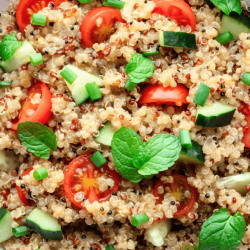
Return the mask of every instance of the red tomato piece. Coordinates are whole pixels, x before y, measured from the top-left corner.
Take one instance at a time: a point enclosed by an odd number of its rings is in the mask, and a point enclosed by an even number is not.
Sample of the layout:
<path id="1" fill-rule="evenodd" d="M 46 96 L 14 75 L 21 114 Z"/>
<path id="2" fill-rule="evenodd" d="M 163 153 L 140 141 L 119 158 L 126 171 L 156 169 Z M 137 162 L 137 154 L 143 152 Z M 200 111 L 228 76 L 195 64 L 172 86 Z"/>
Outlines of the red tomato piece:
<path id="1" fill-rule="evenodd" d="M 28 169 L 21 175 L 24 176 L 31 174 L 30 173 L 33 169 L 32 167 Z"/>
<path id="2" fill-rule="evenodd" d="M 155 103 L 160 104 L 175 105 L 175 103 L 183 103 L 188 104 L 187 100 L 186 99 L 189 93 L 188 89 L 183 85 L 178 83 L 176 87 L 165 87 L 164 88 L 162 84 L 156 84 L 154 85 L 147 85 L 142 91 L 142 95 L 139 101 L 139 104 L 144 104 Z"/>
<path id="3" fill-rule="evenodd" d="M 194 31 L 196 30 L 196 21 L 195 16 L 191 8 L 187 3 L 182 0 L 152 0 L 154 1 L 156 5 L 152 13 L 158 13 L 167 17 L 170 17 L 172 21 L 173 19 L 180 26 L 184 26 L 184 27 L 188 25 L 191 26 L 193 32 Z"/>
<path id="4" fill-rule="evenodd" d="M 164 198 L 164 193 L 168 192 L 173 196 L 177 199 L 176 200 L 180 202 L 180 206 L 178 207 L 177 211 L 174 215 L 174 217 L 177 217 L 182 216 L 190 212 L 194 206 L 196 199 L 196 188 L 193 187 L 188 184 L 187 177 L 177 174 L 172 174 L 173 179 L 173 183 L 164 183 L 160 180 L 156 183 L 153 189 L 153 195 L 157 198 L 156 203 L 157 204 L 161 204 Z M 158 188 L 162 185 L 165 191 L 163 194 L 158 194 Z M 184 194 L 187 189 L 190 193 L 190 197 L 188 198 L 185 197 Z"/>
<path id="5" fill-rule="evenodd" d="M 17 23 L 21 32 L 25 33 L 25 28 L 30 24 L 30 20 L 33 13 L 37 13 L 41 10 L 46 7 L 51 3 L 55 4 L 54 5 L 54 7 L 58 6 L 63 2 L 66 0 L 21 0 L 18 5 L 16 13 L 16 17 Z"/>
<path id="6" fill-rule="evenodd" d="M 28 92 L 28 96 L 23 103 L 18 117 L 19 118 L 14 121 L 13 122 L 12 129 L 17 131 L 17 127 L 19 123 L 26 122 L 26 121 L 39 122 L 43 124 L 47 123 L 51 115 L 52 102 L 51 101 L 52 96 L 50 91 L 46 84 L 42 83 L 36 83 L 35 85 L 31 86 Z"/>
<path id="7" fill-rule="evenodd" d="M 25 196 L 25 195 L 22 189 L 18 186 L 17 185 L 17 189 L 18 195 L 20 199 L 25 206 L 31 206 L 31 205 Z"/>
<path id="8" fill-rule="evenodd" d="M 81 29 L 82 38 L 84 43 L 86 47 L 92 47 L 93 44 L 97 43 L 101 43 L 109 39 L 110 35 L 114 33 L 115 31 L 115 22 L 125 22 L 122 18 L 120 12 L 113 8 L 109 7 L 97 7 L 89 12 L 84 18 L 82 22 Z"/>
<path id="9" fill-rule="evenodd" d="M 246 144 L 245 145 L 245 147 L 250 148 L 250 106 L 245 103 L 243 103 L 239 109 L 239 112 L 243 113 L 245 115 L 245 119 L 247 122 L 247 126 L 243 128 L 243 131 L 244 135 L 242 139 L 242 143 Z"/>
<path id="10" fill-rule="evenodd" d="M 96 168 L 89 158 L 90 158 L 91 154 L 86 154 L 78 157 L 71 161 L 67 167 L 64 174 L 64 191 L 67 197 L 72 203 L 81 208 L 84 208 L 83 203 L 83 199 L 86 198 L 92 203 L 95 201 L 101 202 L 108 201 L 113 193 L 118 191 L 119 184 L 119 180 L 116 171 L 110 170 L 107 163 L 100 168 Z M 99 177 L 104 177 L 105 179 L 110 178 L 114 181 L 114 186 L 108 189 L 103 192 L 99 191 L 98 182 L 97 183 Z"/>

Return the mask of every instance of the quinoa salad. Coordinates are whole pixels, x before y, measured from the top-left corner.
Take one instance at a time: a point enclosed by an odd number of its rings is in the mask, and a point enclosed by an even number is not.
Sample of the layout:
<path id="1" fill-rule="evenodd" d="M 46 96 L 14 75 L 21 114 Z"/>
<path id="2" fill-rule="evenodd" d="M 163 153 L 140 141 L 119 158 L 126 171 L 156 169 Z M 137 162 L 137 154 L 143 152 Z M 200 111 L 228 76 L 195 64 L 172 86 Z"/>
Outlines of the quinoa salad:
<path id="1" fill-rule="evenodd" d="M 11 0 L 7 10 L 0 12 L 0 250 L 173 250 L 250 250 L 250 42 L 250 20 L 246 3 L 239 0 L 75 0 Z"/>

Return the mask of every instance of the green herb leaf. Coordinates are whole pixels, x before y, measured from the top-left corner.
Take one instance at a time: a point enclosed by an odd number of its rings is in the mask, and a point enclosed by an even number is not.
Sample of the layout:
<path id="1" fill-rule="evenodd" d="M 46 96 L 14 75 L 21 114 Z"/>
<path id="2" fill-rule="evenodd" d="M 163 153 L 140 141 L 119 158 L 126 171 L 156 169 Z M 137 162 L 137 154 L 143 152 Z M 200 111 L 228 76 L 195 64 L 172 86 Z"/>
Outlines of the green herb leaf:
<path id="1" fill-rule="evenodd" d="M 114 133 L 111 143 L 112 153 L 114 159 L 114 163 L 117 169 L 117 170 L 123 177 L 132 182 L 137 182 L 141 181 L 144 177 L 138 173 L 138 169 L 133 165 L 133 156 L 135 152 L 143 143 L 141 139 L 137 133 L 132 129 L 126 127 L 122 127 Z"/>
<path id="2" fill-rule="evenodd" d="M 2 61 L 5 61 L 12 57 L 17 48 L 18 48 L 22 46 L 22 42 L 20 42 L 16 39 L 15 34 L 15 33 L 10 34 L 12 35 L 5 35 L 0 44 L 0 55 L 2 59 Z"/>
<path id="3" fill-rule="evenodd" d="M 92 1 L 90 0 L 78 0 L 78 2 L 83 3 L 90 3 Z"/>
<path id="4" fill-rule="evenodd" d="M 152 61 L 148 58 L 143 56 L 142 54 L 134 53 L 131 58 L 129 63 L 127 65 L 125 71 L 129 76 L 129 80 L 134 83 L 140 83 L 144 81 L 148 78 L 152 76 L 154 69 L 154 65 Z"/>
<path id="5" fill-rule="evenodd" d="M 233 216 L 230 215 L 226 208 L 222 208 L 216 212 L 202 225 L 202 229 L 199 236 L 199 249 L 204 250 L 209 250 L 213 249 L 220 250 L 234 250 L 238 249 L 245 232 L 246 223 L 242 215 L 238 212 Z"/>
<path id="6" fill-rule="evenodd" d="M 145 143 L 145 147 L 140 147 L 135 153 L 133 159 L 133 164 L 139 169 L 138 173 L 146 176 L 159 173 L 161 171 L 167 170 L 168 168 L 172 166 L 179 157 L 179 154 L 181 150 L 181 145 L 180 140 L 178 137 L 168 134 L 158 134 L 151 138 Z"/>
<path id="7" fill-rule="evenodd" d="M 4 86 L 8 86 L 11 85 L 12 81 L 13 83 L 13 80 L 11 81 L 1 81 L 0 84 L 0 88 Z"/>
<path id="8" fill-rule="evenodd" d="M 233 11 L 239 13 L 237 14 L 241 14 L 242 13 L 241 4 L 240 0 L 211 0 L 211 1 L 214 5 L 220 9 L 227 15 L 228 15 Z"/>
<path id="9" fill-rule="evenodd" d="M 48 159 L 50 155 L 50 151 L 53 150 L 57 150 L 57 140 L 56 136 L 49 128 L 38 122 L 32 122 L 29 121 L 18 124 L 17 132 L 18 136 L 21 141 L 21 142 L 27 149 L 27 150 L 31 152 L 35 155 L 41 158 Z"/>

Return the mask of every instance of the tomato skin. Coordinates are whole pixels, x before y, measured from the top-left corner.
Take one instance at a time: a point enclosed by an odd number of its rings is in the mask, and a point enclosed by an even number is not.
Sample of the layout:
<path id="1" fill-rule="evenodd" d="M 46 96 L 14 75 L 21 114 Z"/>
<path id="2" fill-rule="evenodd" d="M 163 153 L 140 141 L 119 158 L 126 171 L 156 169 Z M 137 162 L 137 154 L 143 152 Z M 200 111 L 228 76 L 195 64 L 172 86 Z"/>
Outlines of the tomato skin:
<path id="1" fill-rule="evenodd" d="M 116 21 L 122 22 L 126 22 L 122 19 L 120 12 L 113 8 L 109 7 L 97 7 L 89 12 L 84 18 L 82 22 L 80 30 L 81 30 L 82 37 L 83 43 L 84 43 L 86 47 L 92 47 L 94 43 L 101 43 L 108 39 L 111 34 L 112 30 L 112 28 L 114 25 Z M 102 22 L 100 26 L 98 27 L 97 28 L 96 21 L 98 18 L 102 18 Z M 93 35 L 95 34 L 99 34 L 97 36 Z"/>
<path id="2" fill-rule="evenodd" d="M 58 6 L 63 2 L 66 0 L 21 0 L 18 5 L 16 13 L 16 18 L 18 26 L 22 33 L 25 33 L 25 29 L 30 23 L 30 21 L 32 13 L 36 13 L 38 12 L 49 5 L 49 3 L 53 3 L 55 8 L 57 6 Z"/>
<path id="3" fill-rule="evenodd" d="M 28 92 L 28 96 L 23 103 L 18 118 L 18 122 L 13 122 L 12 128 L 13 130 L 17 130 L 18 124 L 26 121 L 39 122 L 43 124 L 47 123 L 52 113 L 51 110 L 52 106 L 52 102 L 51 101 L 52 95 L 49 89 L 45 83 L 36 83 L 35 85 L 31 86 Z M 35 106 L 30 103 L 30 98 L 29 98 L 32 94 L 33 93 L 38 93 L 42 95 L 42 96 L 41 100 L 39 104 Z M 27 116 L 27 109 L 28 111 L 30 107 L 35 109 L 35 111 L 31 116 Z"/>
<path id="4" fill-rule="evenodd" d="M 32 167 L 28 169 L 21 175 L 24 176 L 31 174 L 30 173 L 33 169 Z"/>
<path id="5" fill-rule="evenodd" d="M 243 113 L 245 115 L 245 119 L 247 122 L 247 126 L 243 128 L 243 131 L 244 135 L 242 139 L 242 143 L 246 144 L 245 145 L 245 147 L 250 148 L 250 105 L 246 104 L 247 103 L 242 103 L 242 104 L 239 109 L 239 112 Z"/>
<path id="6" fill-rule="evenodd" d="M 95 201 L 102 202 L 109 200 L 113 192 L 117 192 L 119 187 L 119 181 L 118 176 L 116 172 L 112 170 L 110 170 L 107 163 L 100 168 L 96 168 L 89 158 L 92 156 L 89 154 L 85 154 L 76 158 L 72 161 L 70 163 L 67 167 L 64 174 L 64 181 L 63 185 L 64 187 L 64 191 L 67 197 L 72 203 L 81 208 L 85 209 L 86 208 L 82 205 L 82 201 L 79 202 L 74 199 L 74 194 L 76 193 L 73 189 L 77 182 L 75 177 L 79 173 L 79 169 L 82 169 L 83 173 L 86 173 L 88 179 L 82 179 L 83 181 L 81 182 L 83 190 L 86 191 L 85 197 L 92 203 Z M 103 192 L 98 193 L 97 188 L 93 186 L 89 186 L 88 190 L 83 189 L 88 185 L 88 181 L 92 182 L 96 180 L 95 177 L 96 173 L 107 173 L 109 177 L 113 179 L 114 183 L 113 187 Z"/>
<path id="7" fill-rule="evenodd" d="M 157 103 L 164 104 L 175 105 L 176 102 L 181 102 L 187 104 L 188 104 L 187 100 L 186 99 L 189 93 L 188 89 L 183 85 L 178 83 L 176 87 L 170 87 L 170 86 L 165 88 L 162 84 L 156 84 L 154 85 L 148 85 L 143 89 L 141 93 L 142 95 L 139 101 L 139 104 Z"/>
<path id="8" fill-rule="evenodd" d="M 160 180 L 158 180 L 153 189 L 153 195 L 157 198 L 156 200 L 156 204 L 161 204 L 164 198 L 164 194 L 166 193 L 160 194 L 158 194 L 158 190 L 159 186 L 163 185 L 163 187 L 167 187 L 166 186 L 170 187 L 170 189 L 176 191 L 179 186 L 183 185 L 184 187 L 185 188 L 190 191 L 191 195 L 185 202 L 185 204 L 179 206 L 176 213 L 175 212 L 174 217 L 177 217 L 182 216 L 190 212 L 194 206 L 196 199 L 196 192 L 197 194 L 196 188 L 193 187 L 188 184 L 187 177 L 177 174 L 173 174 L 169 176 L 172 176 L 174 181 L 175 182 L 165 184 Z"/>
<path id="9" fill-rule="evenodd" d="M 152 13 L 158 13 L 171 18 L 171 20 L 175 20 L 176 22 L 179 26 L 183 26 L 190 25 L 192 29 L 192 31 L 196 31 L 196 21 L 195 16 L 192 10 L 188 4 L 182 0 L 153 0 L 153 1 L 156 5 Z"/>
<path id="10" fill-rule="evenodd" d="M 31 206 L 31 204 L 30 204 L 25 196 L 25 195 L 22 189 L 18 186 L 17 187 L 17 192 L 20 199 L 25 206 Z"/>

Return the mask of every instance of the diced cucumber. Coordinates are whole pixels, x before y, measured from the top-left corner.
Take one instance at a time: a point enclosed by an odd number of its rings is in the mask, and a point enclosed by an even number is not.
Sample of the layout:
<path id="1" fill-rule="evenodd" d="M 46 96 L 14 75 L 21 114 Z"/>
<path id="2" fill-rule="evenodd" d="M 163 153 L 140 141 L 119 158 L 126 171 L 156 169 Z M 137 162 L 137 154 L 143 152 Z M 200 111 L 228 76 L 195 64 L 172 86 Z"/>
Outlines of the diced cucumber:
<path id="1" fill-rule="evenodd" d="M 18 156 L 13 152 L 15 151 L 7 150 L 3 150 L 1 151 L 0 152 L 0 170 L 6 172 L 10 170 L 12 170 L 18 167 L 20 163 L 19 162 Z"/>
<path id="2" fill-rule="evenodd" d="M 229 125 L 231 122 L 236 109 L 236 108 L 232 106 L 227 104 L 223 104 L 217 101 L 212 104 L 214 105 L 205 105 L 204 107 L 198 106 L 195 124 L 199 126 L 206 127 L 220 127 Z"/>
<path id="3" fill-rule="evenodd" d="M 225 15 L 223 15 L 221 23 L 221 27 L 220 34 L 222 34 L 229 31 L 231 32 L 234 38 L 234 40 L 238 40 L 241 33 L 250 33 L 250 18 L 247 16 L 243 14 L 240 15 L 234 12 L 231 12 L 229 16 Z"/>
<path id="4" fill-rule="evenodd" d="M 170 231 L 172 227 L 172 221 L 171 219 L 167 219 L 156 224 L 153 224 L 151 228 L 147 229 L 145 233 L 145 239 L 153 244 L 153 245 L 158 247 L 163 245 L 164 243 L 164 239 L 166 236 Z"/>
<path id="5" fill-rule="evenodd" d="M 3 207 L 1 207 L 0 212 L 0 243 L 5 241 L 9 239 L 13 236 L 11 222 L 12 224 L 13 218 L 11 216 L 10 212 Z"/>
<path id="6" fill-rule="evenodd" d="M 110 121 L 109 121 L 105 123 L 103 127 L 99 130 L 99 135 L 95 138 L 95 142 L 96 141 L 104 145 L 111 146 L 111 141 L 116 130 L 112 125 Z"/>
<path id="7" fill-rule="evenodd" d="M 162 46 L 171 47 L 188 48 L 192 49 L 196 49 L 196 38 L 194 34 L 187 33 L 181 32 L 163 31 L 159 31 L 159 44 Z"/>
<path id="8" fill-rule="evenodd" d="M 32 230 L 44 237 L 45 239 L 58 240 L 62 240 L 63 237 L 61 227 L 56 218 L 55 218 L 51 215 L 37 208 L 35 208 L 29 215 L 26 219 L 27 226 Z"/>
<path id="9" fill-rule="evenodd" d="M 121 11 L 122 16 L 127 17 L 131 16 L 132 12 L 134 9 L 133 7 L 135 3 L 135 0 L 120 0 L 125 2 L 125 4 L 122 10 Z"/>
<path id="10" fill-rule="evenodd" d="M 103 85 L 102 84 L 102 79 L 98 77 L 80 69 L 75 66 L 71 65 L 67 65 L 68 68 L 78 76 L 75 81 L 71 84 L 69 83 L 65 80 L 66 83 L 71 92 L 74 99 L 77 105 L 79 105 L 81 104 L 89 98 L 89 96 L 85 87 L 86 84 L 89 83 L 94 82 L 99 86 Z"/>
<path id="11" fill-rule="evenodd" d="M 189 149 L 182 147 L 181 152 L 180 152 L 178 160 L 185 163 L 195 165 L 204 165 L 204 155 L 202 150 L 202 146 L 198 143 L 194 141 L 190 141 L 192 142 L 192 148 Z"/>
<path id="12" fill-rule="evenodd" d="M 245 195 L 247 192 L 246 186 L 249 184 L 250 184 L 250 174 L 249 172 L 247 173 L 237 175 L 220 178 L 219 177 L 218 183 L 222 184 L 225 188 L 232 189 L 236 190 L 238 192 L 242 195 Z"/>
<path id="13" fill-rule="evenodd" d="M 21 47 L 17 49 L 11 58 L 3 62 L 3 60 L 0 64 L 1 69 L 2 68 L 4 72 L 10 72 L 16 70 L 24 64 L 30 62 L 30 55 L 35 54 L 36 52 L 32 46 L 28 41 L 24 41 L 22 46 Z"/>

